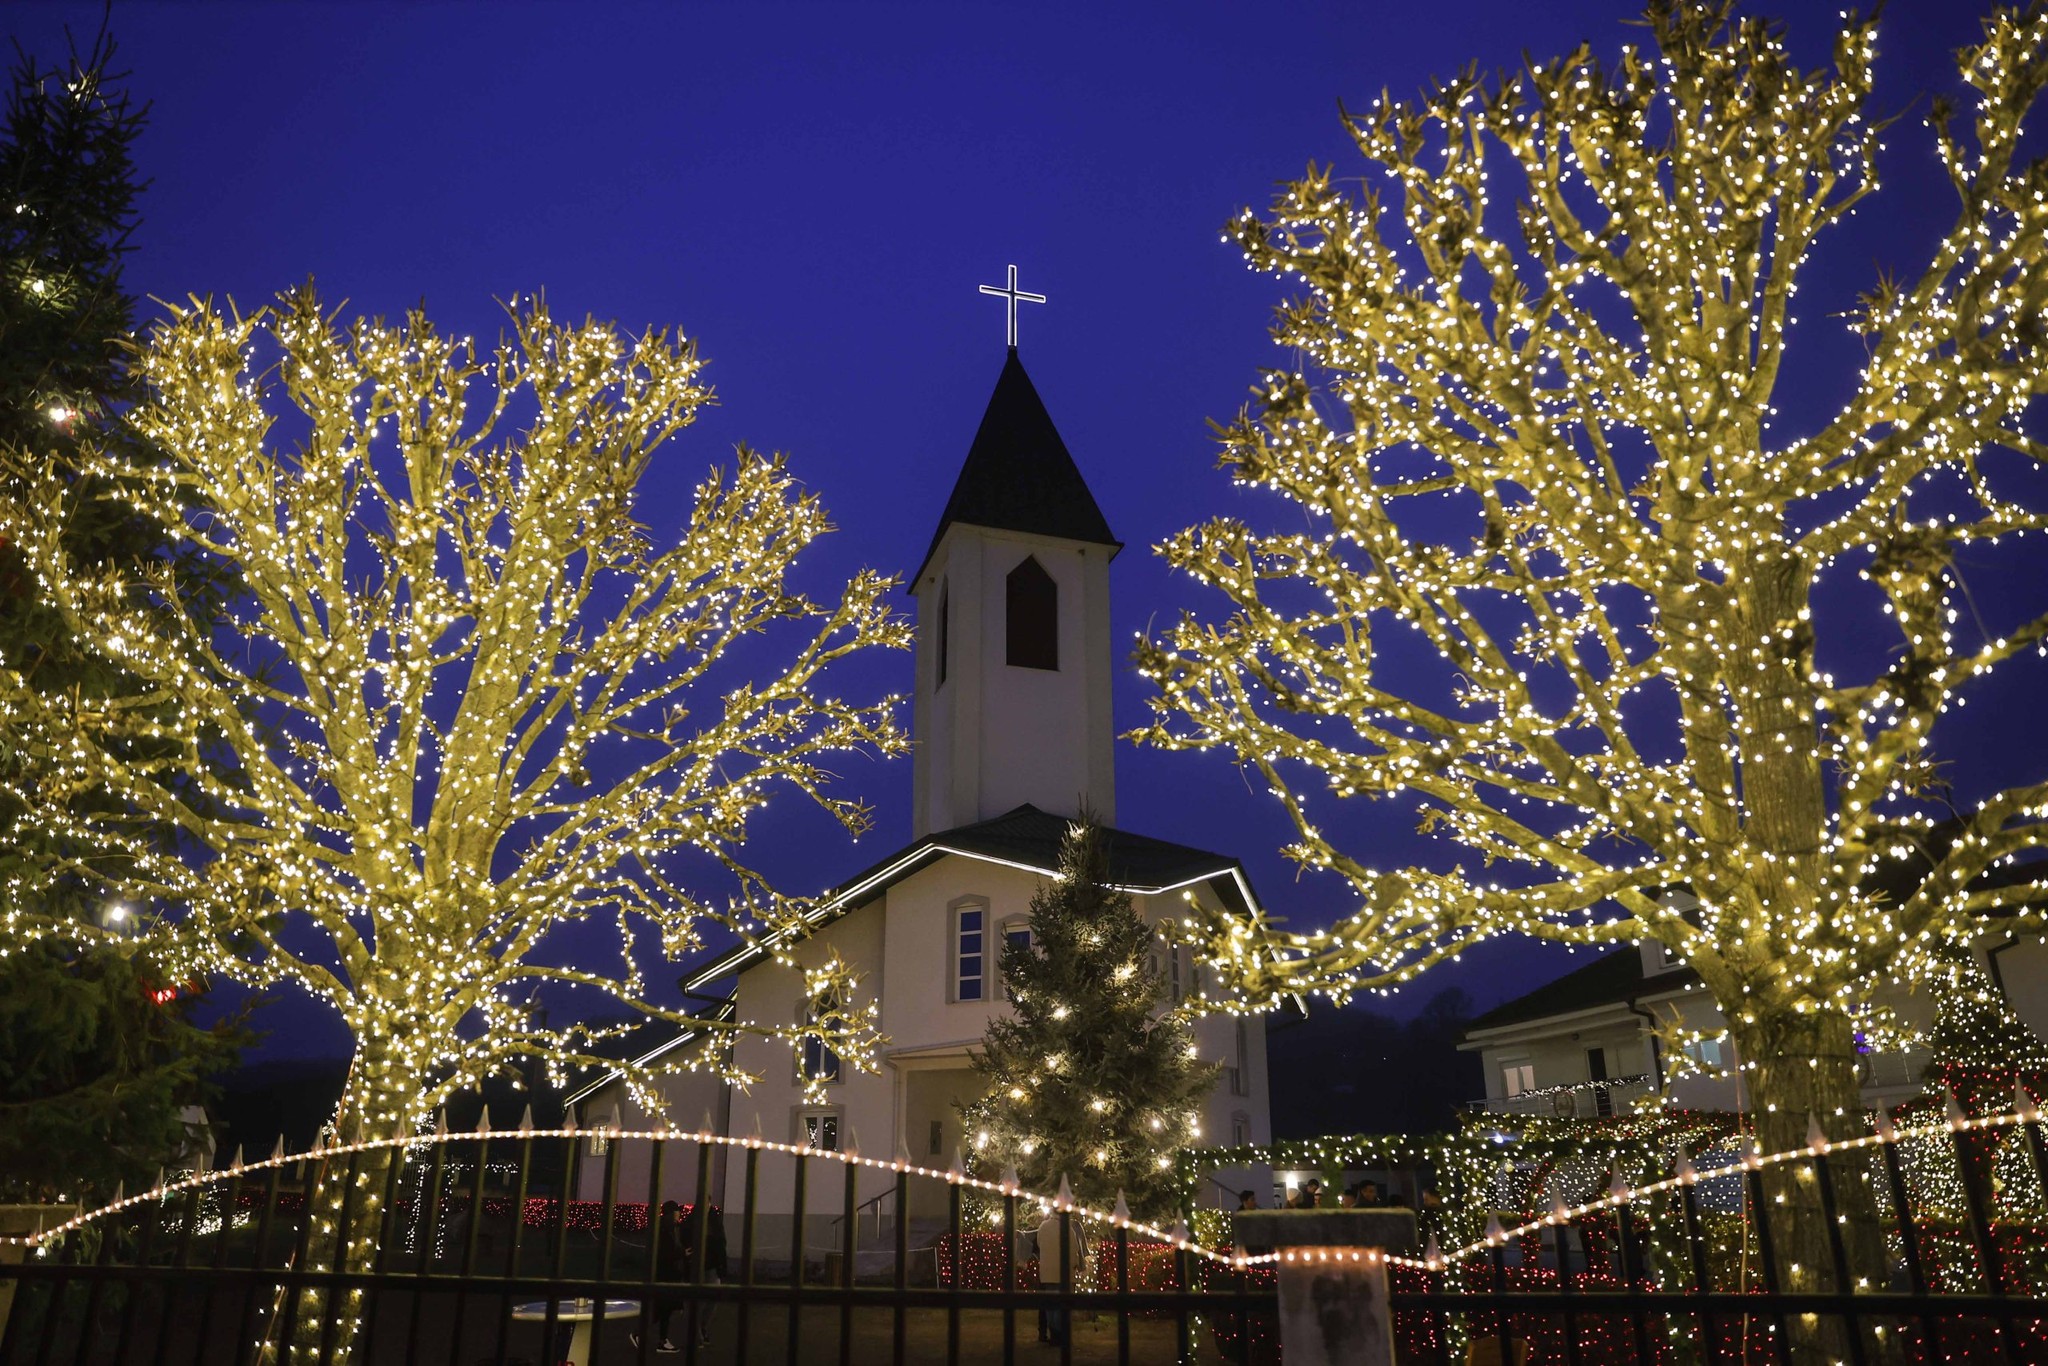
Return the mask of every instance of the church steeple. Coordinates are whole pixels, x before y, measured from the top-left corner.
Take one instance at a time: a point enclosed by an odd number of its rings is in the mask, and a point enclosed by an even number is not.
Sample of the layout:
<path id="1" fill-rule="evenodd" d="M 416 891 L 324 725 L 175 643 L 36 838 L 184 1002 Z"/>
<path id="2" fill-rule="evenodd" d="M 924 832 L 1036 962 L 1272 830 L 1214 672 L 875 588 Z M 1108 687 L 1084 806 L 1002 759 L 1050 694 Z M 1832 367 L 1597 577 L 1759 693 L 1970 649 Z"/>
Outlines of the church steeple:
<path id="1" fill-rule="evenodd" d="M 1110 711 L 1109 562 L 1121 548 L 1016 353 L 1012 347 L 911 590 L 919 603 L 918 655 L 913 724 L 916 741 L 914 834 L 921 835 L 999 815 L 1026 801 L 1054 814 L 1073 814 L 1084 800 L 1107 822 L 1114 819 L 1113 730 Z"/>

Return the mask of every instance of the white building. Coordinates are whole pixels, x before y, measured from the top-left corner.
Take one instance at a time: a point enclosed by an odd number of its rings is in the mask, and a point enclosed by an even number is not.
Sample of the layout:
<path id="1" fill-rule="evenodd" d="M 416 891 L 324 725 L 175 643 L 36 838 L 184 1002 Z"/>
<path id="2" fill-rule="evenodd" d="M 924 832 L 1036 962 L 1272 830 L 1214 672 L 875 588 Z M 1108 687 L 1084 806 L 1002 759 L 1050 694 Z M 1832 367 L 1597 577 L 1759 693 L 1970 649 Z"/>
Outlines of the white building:
<path id="1" fill-rule="evenodd" d="M 1593 1117 L 1628 1108 L 1645 1095 L 1664 1089 L 1682 1109 L 1735 1110 L 1747 1104 L 1739 1082 L 1672 1067 L 1652 1029 L 1676 1018 L 1686 1033 L 1715 1034 L 1725 1029 L 1725 1017 L 1694 971 L 1671 960 L 1661 945 L 1651 942 L 1605 952 L 1588 965 L 1474 1018 L 1459 1047 L 1481 1053 L 1487 1096 L 1474 1104 L 1495 1112 Z M 2048 949 L 2039 938 L 1992 931 L 1976 943 L 1977 956 L 2017 1017 L 2048 1037 Z M 1921 1092 L 1928 1053 L 1913 1051 L 1865 1053 L 1859 1062 L 1865 1105 L 1896 1105 Z M 1882 1003 L 1919 1028 L 1931 1024 L 1935 1005 L 1930 994 L 1904 982 L 1887 990 Z M 1727 1062 L 1727 1043 L 1710 1040 L 1698 1046 L 1700 1061 L 1716 1068 Z M 2037 872 L 2023 865 L 1995 872 L 1987 881 L 2022 881 Z"/>
<path id="2" fill-rule="evenodd" d="M 826 899 L 815 932 L 789 950 L 800 965 L 839 953 L 879 1001 L 886 1046 L 879 1075 L 856 1075 L 816 1049 L 802 1063 L 830 1076 L 825 1103 L 805 1104 L 798 1062 L 784 1042 L 741 1035 L 732 1060 L 762 1080 L 743 1093 L 695 1075 L 671 1082 L 667 1119 L 693 1130 L 705 1121 L 732 1134 L 839 1147 L 945 1168 L 964 1145 L 956 1105 L 981 1093 L 968 1061 L 1002 1002 L 996 947 L 1026 930 L 1030 898 L 1055 865 L 1069 819 L 1086 803 L 1106 826 L 1111 876 L 1150 921 L 1184 912 L 1184 898 L 1243 912 L 1254 896 L 1237 860 L 1116 829 L 1108 570 L 1120 548 L 1012 348 L 911 591 L 917 599 L 913 843 L 848 880 Z M 1194 1026 L 1199 1053 L 1225 1066 L 1206 1111 L 1204 1139 L 1214 1143 L 1270 1142 L 1263 1022 L 1219 1016 Z M 740 1021 L 800 1023 L 805 1005 L 799 974 L 763 964 L 759 950 L 739 947 L 686 974 L 685 990 L 726 996 Z M 792 1160 L 771 1154 L 763 1159 L 756 1199 L 760 1256 L 787 1258 Z M 645 1121 L 613 1077 L 600 1077 L 570 1096 L 581 1124 Z M 837 1243 L 844 1188 L 814 1175 L 805 1236 L 815 1258 Z M 909 1217 L 915 1239 L 937 1233 L 945 1222 L 945 1191 L 934 1182 L 912 1183 Z M 892 1173 L 863 1172 L 859 1200 L 876 1202 L 863 1226 L 893 1237 Z M 1161 943 L 1162 1009 L 1194 985 L 1194 965 Z M 743 1206 L 743 1163 L 734 1161 L 711 1178 L 726 1209 Z M 663 1197 L 689 1199 L 696 1176 L 693 1157 L 663 1178 Z M 643 1199 L 650 1176 L 643 1168 L 619 1171 L 620 1199 Z M 602 1185 L 594 1153 L 578 1180 L 586 1198 Z"/>

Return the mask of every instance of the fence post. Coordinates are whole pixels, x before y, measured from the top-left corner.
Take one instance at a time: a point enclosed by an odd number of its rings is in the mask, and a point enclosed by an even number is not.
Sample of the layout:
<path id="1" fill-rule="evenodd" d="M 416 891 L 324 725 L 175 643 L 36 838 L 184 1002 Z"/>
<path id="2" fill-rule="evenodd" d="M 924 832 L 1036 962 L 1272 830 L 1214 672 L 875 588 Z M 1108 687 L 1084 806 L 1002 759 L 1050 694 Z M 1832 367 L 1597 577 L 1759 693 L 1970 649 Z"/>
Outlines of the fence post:
<path id="1" fill-rule="evenodd" d="M 1234 1213 L 1234 1243 L 1240 1249 L 1272 1249 L 1280 1254 L 1277 1272 L 1281 1344 L 1288 1366 L 1395 1366 L 1393 1314 L 1389 1306 L 1388 1252 L 1411 1252 L 1415 1246 L 1416 1219 L 1412 1210 L 1390 1209 L 1256 1210 Z"/>
<path id="2" fill-rule="evenodd" d="M 24 1204 L 20 1205 L 0 1205 L 0 1237 L 25 1238 L 66 1221 L 80 1213 L 80 1206 L 69 1204 Z M 15 1277 L 0 1276 L 0 1333 L 5 1333 L 18 1283 Z M 26 1261 L 29 1251 L 23 1242 L 0 1243 L 0 1264 L 19 1265 Z"/>

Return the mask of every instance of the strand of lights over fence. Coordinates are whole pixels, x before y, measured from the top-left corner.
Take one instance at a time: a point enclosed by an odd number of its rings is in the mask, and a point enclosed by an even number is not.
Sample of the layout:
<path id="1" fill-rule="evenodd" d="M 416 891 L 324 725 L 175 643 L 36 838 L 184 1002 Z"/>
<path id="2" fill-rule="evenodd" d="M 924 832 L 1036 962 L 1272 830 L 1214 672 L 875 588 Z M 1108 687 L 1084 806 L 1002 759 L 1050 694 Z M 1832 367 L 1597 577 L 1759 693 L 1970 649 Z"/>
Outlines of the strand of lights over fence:
<path id="1" fill-rule="evenodd" d="M 224 1181 L 304 1161 L 318 1162 L 375 1150 L 409 1148 L 454 1139 L 461 1141 L 600 1138 L 610 1142 L 631 1140 L 682 1141 L 840 1161 L 845 1165 L 924 1177 L 1002 1197 L 1015 1197 L 1048 1209 L 1067 1211 L 1077 1218 L 1145 1235 L 1222 1266 L 1235 1266 L 1260 1259 L 1237 1259 L 1200 1246 L 1183 1227 L 1171 1231 L 1131 1218 L 1120 1195 L 1115 1210 L 1107 1212 L 1081 1206 L 1065 1193 L 1049 1197 L 1022 1189 L 1011 1172 L 1002 1181 L 986 1181 L 953 1169 L 942 1170 L 920 1165 L 901 1157 L 891 1160 L 865 1157 L 855 1152 L 823 1149 L 753 1137 L 736 1137 L 675 1129 L 628 1130 L 615 1126 L 568 1127 L 550 1129 L 526 1127 L 497 1131 L 481 1125 L 476 1131 L 457 1134 L 445 1131 L 406 1138 L 387 1138 L 317 1148 L 289 1156 L 281 1152 L 255 1162 L 240 1162 L 161 1183 L 146 1192 L 124 1197 L 28 1235 L 0 1236 L 0 1245 L 27 1246 L 42 1254 L 50 1243 L 72 1231 L 122 1211 Z"/>

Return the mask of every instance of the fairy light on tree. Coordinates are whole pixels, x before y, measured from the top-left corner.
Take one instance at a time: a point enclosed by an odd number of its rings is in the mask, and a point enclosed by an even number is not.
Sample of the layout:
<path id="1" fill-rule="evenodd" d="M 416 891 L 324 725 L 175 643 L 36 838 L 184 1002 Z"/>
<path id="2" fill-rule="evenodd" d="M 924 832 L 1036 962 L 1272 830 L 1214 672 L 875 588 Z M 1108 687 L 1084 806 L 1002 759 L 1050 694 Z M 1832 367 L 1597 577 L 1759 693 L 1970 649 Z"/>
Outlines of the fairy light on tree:
<path id="1" fill-rule="evenodd" d="M 1938 105 L 1929 125 L 1961 207 L 1922 271 L 1877 284 L 1851 322 L 1866 352 L 1849 402 L 1807 435 L 1771 432 L 1801 266 L 1818 237 L 1876 190 L 1881 125 L 1869 112 L 1875 25 L 1845 17 L 1831 71 L 1792 68 L 1777 29 L 1714 0 L 1660 0 L 1649 8 L 1651 42 L 1610 65 L 1585 51 L 1496 80 L 1469 74 L 1408 104 L 1383 100 L 1347 123 L 1388 188 L 1353 197 L 1319 169 L 1231 227 L 1250 264 L 1300 287 L 1274 329 L 1300 368 L 1271 371 L 1223 443 L 1236 480 L 1298 503 L 1311 526 L 1268 536 L 1230 519 L 1183 531 L 1163 547 L 1172 565 L 1225 594 L 1235 614 L 1218 625 L 1192 617 L 1139 647 L 1158 716 L 1143 738 L 1166 748 L 1216 750 L 1259 770 L 1298 830 L 1293 857 L 1349 879 L 1361 906 L 1323 934 L 1226 919 L 1188 927 L 1245 1002 L 1391 986 L 1498 933 L 1597 947 L 1653 938 L 1693 968 L 1727 1012 L 1767 1150 L 1800 1145 L 1810 1112 L 1845 1133 L 1859 1114 L 1852 1015 L 1885 977 L 1906 977 L 2002 907 L 2026 917 L 2027 887 L 1974 885 L 1983 872 L 2041 844 L 2047 785 L 2021 786 L 1976 805 L 1918 887 L 1899 899 L 1867 891 L 1868 874 L 1928 829 L 1935 723 L 1967 681 L 2041 647 L 2048 616 L 1980 628 L 1965 607 L 1951 557 L 2041 529 L 2048 516 L 2021 501 L 2042 451 L 2019 427 L 2043 368 L 2039 303 L 2048 283 L 2042 174 L 2017 156 L 2020 124 L 2044 78 L 2048 12 L 1996 14 L 1958 67 L 1976 99 L 1964 130 Z M 1328 834 L 1310 798 L 1319 785 L 1334 799 L 1416 797 L 1425 826 L 1467 851 L 1456 868 L 1381 870 Z M 1863 579 L 1873 604 L 1830 641 L 1884 630 L 1891 654 L 1854 679 L 1817 665 L 1813 585 L 1827 573 Z M 1412 631 L 1443 666 L 1381 668 L 1388 640 Z"/>
<path id="2" fill-rule="evenodd" d="M 87 449 L 82 467 L 247 585 L 223 618 L 195 612 L 166 575 L 124 575 L 70 556 L 50 496 L 13 501 L 0 515 L 43 597 L 79 638 L 122 662 L 135 686 L 46 697 L 28 687 L 14 658 L 0 672 L 6 722 L 48 755 L 35 789 L 12 792 L 82 852 L 75 869 L 136 909 L 159 953 L 186 973 L 305 991 L 337 1012 L 356 1044 L 334 1131 L 347 1144 L 416 1134 L 446 1099 L 524 1061 L 613 1067 L 651 1113 L 661 1073 L 721 1065 L 719 1029 L 647 1001 L 635 946 L 650 938 L 669 959 L 696 949 L 712 923 L 780 947 L 802 929 L 806 903 L 782 897 L 738 858 L 752 817 L 777 788 L 803 793 L 852 832 L 866 827 L 867 807 L 828 792 L 828 765 L 848 751 L 901 752 L 894 697 L 860 705 L 823 691 L 824 674 L 852 654 L 910 639 L 885 602 L 892 580 L 863 570 L 834 602 L 812 600 L 789 582 L 794 561 L 829 524 L 780 459 L 746 451 L 699 483 L 672 547 L 633 516 L 636 482 L 709 396 L 693 344 L 658 332 L 630 339 L 606 324 L 558 325 L 537 298 L 517 306 L 494 356 L 436 332 L 424 316 L 337 326 L 307 287 L 246 318 L 198 302 L 159 324 L 137 362 L 149 391 L 132 420 L 169 463 L 142 469 L 113 449 Z M 708 1032 L 704 1048 L 645 1067 L 606 1056 L 602 1044 L 626 1026 L 548 1025 L 532 1007 L 536 990 L 574 990 Z M 876 1013 L 838 961 L 806 971 L 815 1022 L 730 1026 L 825 1043 L 850 1067 L 873 1068 Z M 316 1241 L 315 1263 L 367 1257 L 384 1173 L 363 1166 L 355 1227 Z M 578 921 L 612 925 L 616 963 L 598 967 L 566 954 L 554 932 Z M 138 834 L 140 822 L 175 822 L 186 840 L 169 851 Z M 17 941 L 47 929 L 10 900 L 4 932 Z M 136 823 L 74 797 L 111 792 Z M 692 859 L 737 890 L 714 898 Z M 179 513 L 190 489 L 206 494 L 203 512 Z M 141 759 L 127 742 L 140 731 L 155 742 Z"/>
<path id="3" fill-rule="evenodd" d="M 1126 894 L 1110 887 L 1108 855 L 1100 827 L 1085 810 L 1062 843 L 1057 874 L 1033 894 L 1028 942 L 1010 939 L 1001 946 L 1000 969 L 1012 1014 L 992 1021 L 972 1064 L 988 1090 L 960 1111 L 978 1164 L 995 1169 L 1013 1165 L 1026 1189 L 1052 1191 L 1064 1178 L 1082 1201 L 1110 1205 L 1121 1194 L 1141 1217 L 1163 1217 L 1174 1209 L 1178 1188 L 1172 1154 L 1200 1138 L 1199 1112 L 1218 1074 L 1218 1064 L 1199 1061 L 1185 1025 L 1172 1016 L 1157 1017 L 1161 985 L 1147 955 L 1157 940 Z"/>

